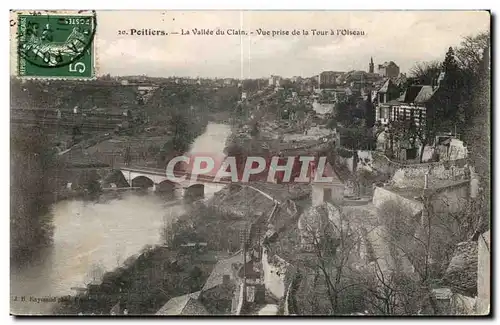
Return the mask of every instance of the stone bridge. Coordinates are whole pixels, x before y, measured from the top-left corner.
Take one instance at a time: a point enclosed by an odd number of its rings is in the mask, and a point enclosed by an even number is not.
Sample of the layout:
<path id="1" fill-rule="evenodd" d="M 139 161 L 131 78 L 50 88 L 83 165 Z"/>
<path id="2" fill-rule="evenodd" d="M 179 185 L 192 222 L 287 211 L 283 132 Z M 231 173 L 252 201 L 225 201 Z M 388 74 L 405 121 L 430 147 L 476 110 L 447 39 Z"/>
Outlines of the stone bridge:
<path id="1" fill-rule="evenodd" d="M 167 176 L 166 169 L 161 169 L 145 167 L 138 167 L 124 166 L 119 168 L 130 187 L 152 188 L 153 191 L 165 193 L 175 193 L 176 191 L 180 191 L 184 197 L 197 198 L 204 197 L 206 190 L 206 185 L 211 184 L 218 186 L 222 189 L 226 185 L 232 182 L 228 179 L 224 179 L 216 180 L 214 176 L 200 174 L 196 176 L 194 180 L 191 180 L 192 176 L 189 172 L 181 171 L 175 171 L 174 174 Z M 183 180 L 177 181 L 171 181 L 177 178 L 184 178 Z"/>

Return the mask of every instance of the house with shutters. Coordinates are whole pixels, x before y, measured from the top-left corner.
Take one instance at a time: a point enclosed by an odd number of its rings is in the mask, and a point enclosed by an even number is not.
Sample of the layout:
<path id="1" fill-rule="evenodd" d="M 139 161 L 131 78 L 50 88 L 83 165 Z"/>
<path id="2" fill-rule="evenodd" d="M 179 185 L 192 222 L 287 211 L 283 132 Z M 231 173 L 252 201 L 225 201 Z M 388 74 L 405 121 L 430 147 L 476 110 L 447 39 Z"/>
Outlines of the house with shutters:
<path id="1" fill-rule="evenodd" d="M 437 107 L 442 104 L 445 94 L 441 85 L 444 78 L 444 73 L 442 72 L 432 85 L 409 85 L 400 96 L 396 97 L 397 92 L 395 90 L 396 85 L 390 78 L 378 92 L 376 119 L 380 124 L 385 125 L 393 121 L 403 121 L 412 119 L 417 126 L 424 125 L 432 118 Z"/>

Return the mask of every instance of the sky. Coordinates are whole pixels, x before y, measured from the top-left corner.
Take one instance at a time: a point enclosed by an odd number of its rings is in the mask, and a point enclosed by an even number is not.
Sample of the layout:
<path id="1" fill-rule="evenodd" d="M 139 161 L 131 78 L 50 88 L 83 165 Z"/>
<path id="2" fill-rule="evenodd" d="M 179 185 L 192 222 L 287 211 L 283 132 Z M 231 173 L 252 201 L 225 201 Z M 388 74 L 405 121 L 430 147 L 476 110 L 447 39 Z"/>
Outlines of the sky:
<path id="1" fill-rule="evenodd" d="M 489 13 L 484 11 L 260 11 L 97 11 L 98 27 L 95 41 L 98 74 L 127 75 L 210 77 L 257 78 L 278 75 L 286 77 L 299 76 L 308 77 L 326 70 L 342 71 L 367 70 L 369 61 L 372 56 L 376 65 L 391 60 L 400 66 L 402 72 L 408 72 L 417 61 L 443 60 L 448 47 L 459 45 L 463 37 L 489 30 Z M 154 36 L 118 35 L 118 31 L 125 30 L 129 32 L 131 28 L 161 30 L 170 33 L 194 29 L 239 29 L 255 33 L 245 36 L 204 36 L 182 35 Z M 347 29 L 364 32 L 363 36 L 316 36 L 312 35 L 266 36 L 256 34 L 258 28 L 269 30 L 328 30 Z"/>

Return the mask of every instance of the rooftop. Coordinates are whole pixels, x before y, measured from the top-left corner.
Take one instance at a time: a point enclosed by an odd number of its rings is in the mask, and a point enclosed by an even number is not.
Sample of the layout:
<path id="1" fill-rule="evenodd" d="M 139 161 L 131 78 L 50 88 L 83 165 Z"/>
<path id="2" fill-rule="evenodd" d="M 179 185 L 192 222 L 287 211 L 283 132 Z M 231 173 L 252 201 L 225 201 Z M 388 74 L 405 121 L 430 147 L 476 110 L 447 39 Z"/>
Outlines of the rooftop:
<path id="1" fill-rule="evenodd" d="M 398 65 L 393 61 L 388 61 L 390 62 L 385 62 L 382 64 L 377 65 L 380 67 L 396 66 Z"/>
<path id="2" fill-rule="evenodd" d="M 241 251 L 226 259 L 221 259 L 223 260 L 218 261 L 209 277 L 206 282 L 201 291 L 206 291 L 219 285 L 223 283 L 223 276 L 228 274 L 232 280 L 233 278 L 232 264 L 236 263 L 243 263 L 243 254 Z"/>
<path id="3" fill-rule="evenodd" d="M 391 79 L 387 79 L 379 90 L 380 93 L 387 93 L 389 89 L 390 86 L 394 84 Z"/>
<path id="4" fill-rule="evenodd" d="M 198 299 L 200 291 L 195 292 L 181 296 L 175 297 L 171 299 L 161 308 L 157 311 L 156 315 L 209 315 L 208 311 L 205 308 Z"/>
<path id="5" fill-rule="evenodd" d="M 417 95 L 414 100 L 414 102 L 419 103 L 423 103 L 429 100 L 432 96 L 434 94 L 434 90 L 432 86 L 422 86 L 421 89 Z"/>
<path id="6" fill-rule="evenodd" d="M 434 88 L 429 85 L 412 85 L 407 88 L 401 96 L 397 99 L 390 101 L 389 104 L 413 103 L 422 104 L 427 102 L 436 92 L 438 88 Z"/>

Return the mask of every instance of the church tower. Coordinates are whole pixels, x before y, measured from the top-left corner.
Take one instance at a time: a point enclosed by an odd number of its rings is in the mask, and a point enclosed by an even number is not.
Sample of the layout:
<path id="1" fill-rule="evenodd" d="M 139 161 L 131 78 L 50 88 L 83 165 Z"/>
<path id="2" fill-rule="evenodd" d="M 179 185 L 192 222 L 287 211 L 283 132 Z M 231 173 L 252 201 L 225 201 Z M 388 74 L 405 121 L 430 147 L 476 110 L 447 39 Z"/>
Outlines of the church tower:
<path id="1" fill-rule="evenodd" d="M 371 56 L 371 60 L 369 64 L 369 73 L 374 73 L 374 66 L 373 59 Z"/>

